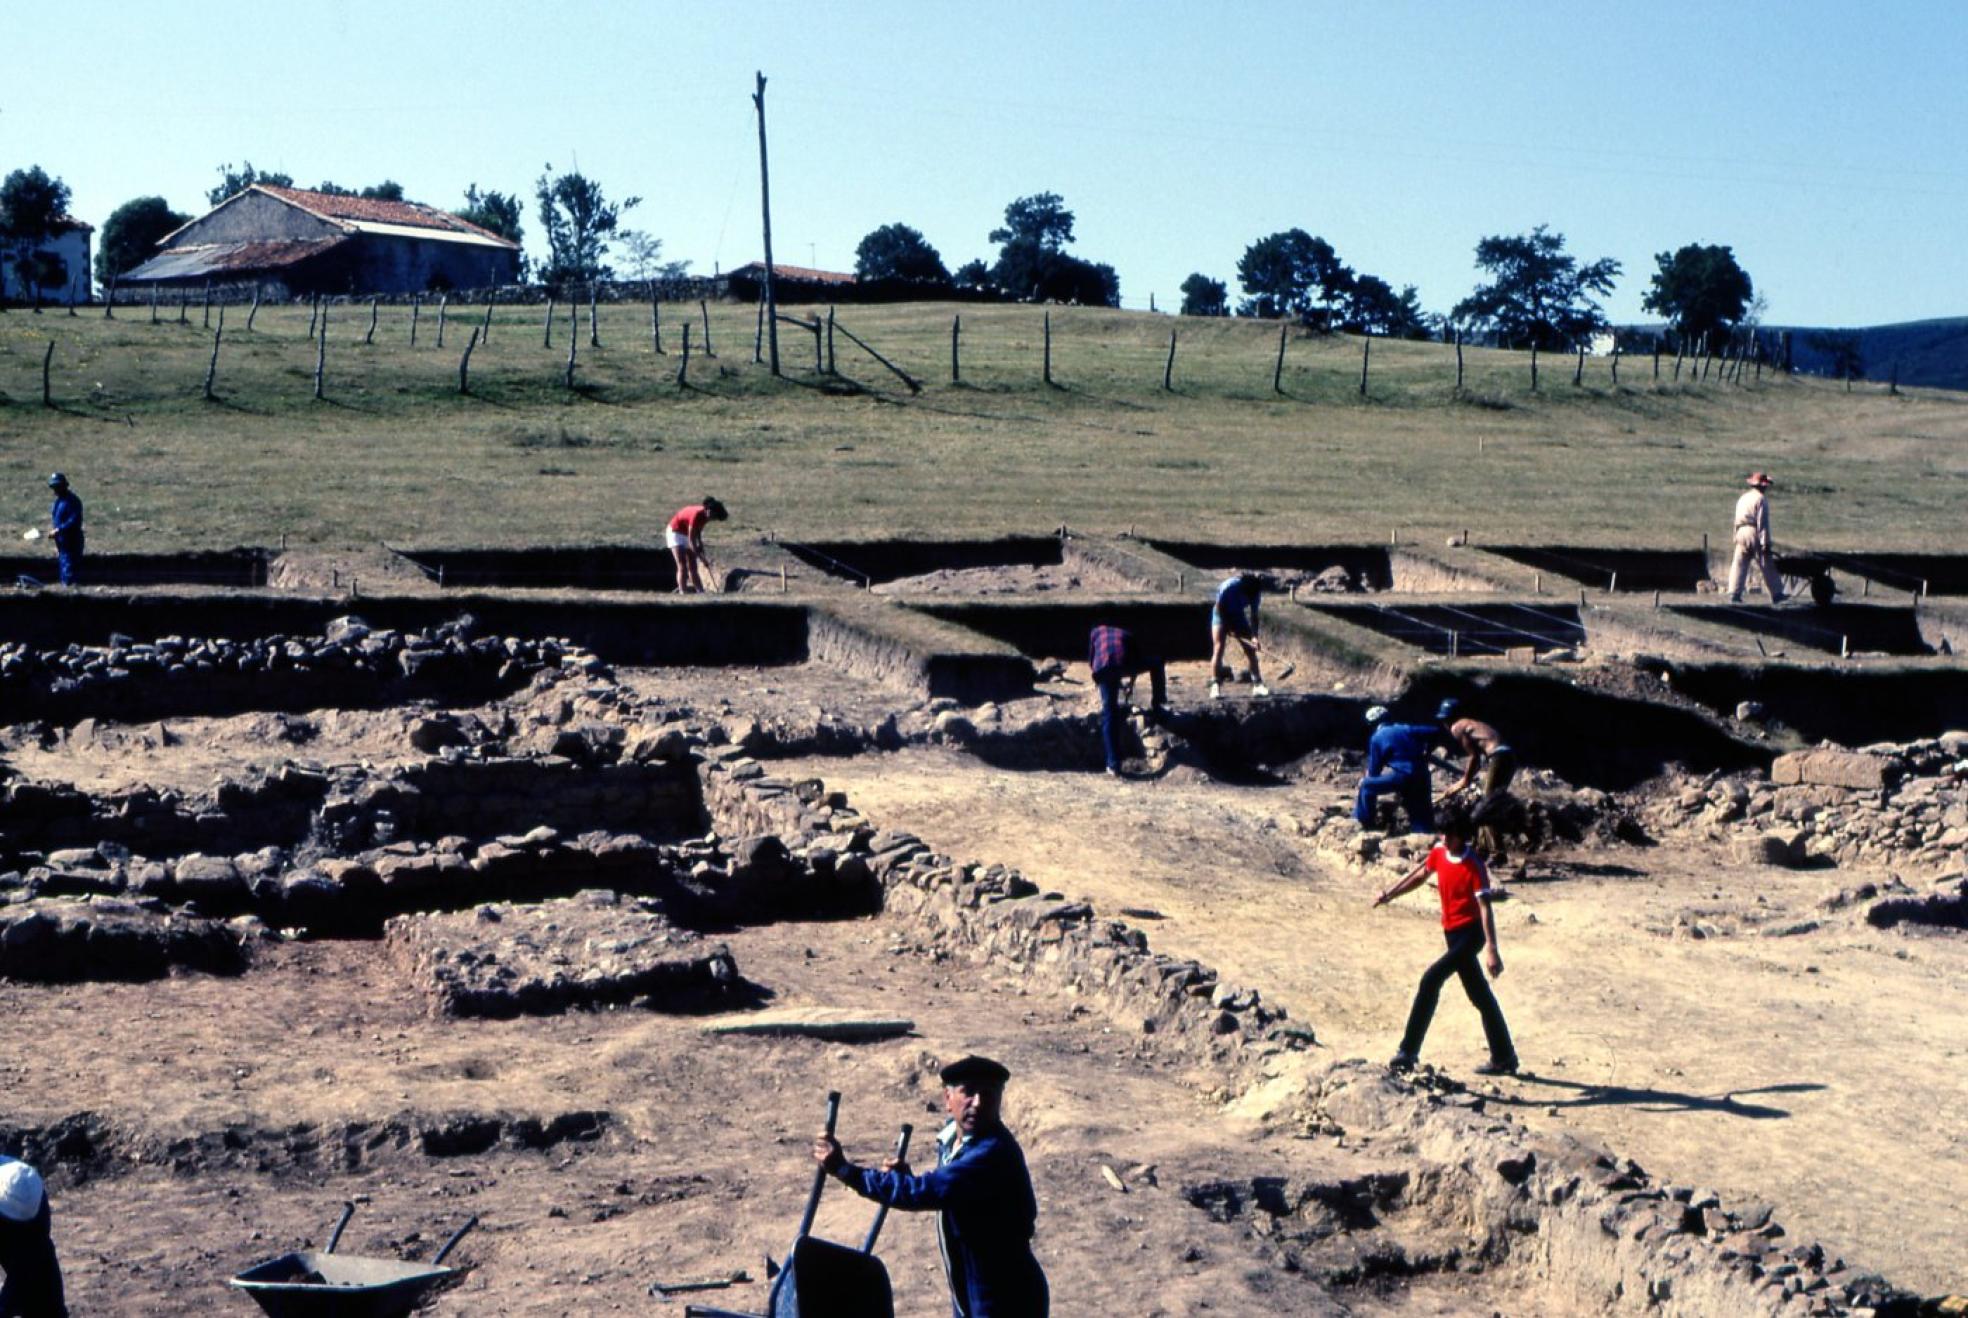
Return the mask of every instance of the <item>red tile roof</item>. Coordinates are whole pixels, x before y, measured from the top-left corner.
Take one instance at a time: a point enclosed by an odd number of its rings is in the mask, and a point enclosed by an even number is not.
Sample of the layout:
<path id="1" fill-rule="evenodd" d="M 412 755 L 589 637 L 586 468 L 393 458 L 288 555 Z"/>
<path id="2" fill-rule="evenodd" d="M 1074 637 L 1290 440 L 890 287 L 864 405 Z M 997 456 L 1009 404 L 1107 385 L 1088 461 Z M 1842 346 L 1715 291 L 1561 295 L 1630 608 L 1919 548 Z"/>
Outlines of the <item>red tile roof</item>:
<path id="1" fill-rule="evenodd" d="M 814 283 L 833 284 L 852 284 L 858 282 L 856 275 L 778 263 L 774 263 L 772 267 L 776 278 Z M 728 277 L 744 274 L 759 275 L 764 272 L 764 262 L 754 261 L 726 273 Z"/>
<path id="2" fill-rule="evenodd" d="M 356 224 L 385 224 L 469 234 L 511 246 L 508 240 L 451 214 L 420 203 L 391 201 L 255 183 L 252 188 L 326 219 Z"/>

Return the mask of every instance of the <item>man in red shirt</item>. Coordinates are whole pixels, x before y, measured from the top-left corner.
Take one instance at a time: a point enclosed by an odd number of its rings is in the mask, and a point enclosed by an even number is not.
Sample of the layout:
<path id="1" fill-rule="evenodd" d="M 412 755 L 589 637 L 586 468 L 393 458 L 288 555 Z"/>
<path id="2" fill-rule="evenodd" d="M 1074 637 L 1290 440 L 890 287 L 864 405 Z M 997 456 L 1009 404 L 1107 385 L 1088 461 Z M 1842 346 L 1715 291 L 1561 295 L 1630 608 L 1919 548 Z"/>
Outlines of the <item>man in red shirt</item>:
<path id="1" fill-rule="evenodd" d="M 702 532 L 707 521 L 724 521 L 729 516 L 723 504 L 714 497 L 706 496 L 700 504 L 686 506 L 678 511 L 669 521 L 666 534 L 666 543 L 672 553 L 676 568 L 676 589 L 678 593 L 698 593 L 704 591 L 701 570 L 713 567 L 703 549 Z"/>
<path id="2" fill-rule="evenodd" d="M 1490 977 L 1501 977 L 1504 967 L 1498 951 L 1487 871 L 1479 855 L 1469 846 L 1471 827 L 1461 813 L 1449 814 L 1441 821 L 1442 841 L 1398 884 L 1376 896 L 1376 908 L 1417 887 L 1431 874 L 1436 878 L 1442 909 L 1442 924 L 1448 950 L 1423 973 L 1400 1046 L 1389 1066 L 1400 1072 L 1415 1066 L 1444 982 L 1455 973 L 1481 1016 L 1490 1053 L 1490 1061 L 1475 1068 L 1478 1075 L 1508 1075 L 1517 1072 L 1518 1060 L 1506 1021 L 1477 961 L 1482 951 Z"/>

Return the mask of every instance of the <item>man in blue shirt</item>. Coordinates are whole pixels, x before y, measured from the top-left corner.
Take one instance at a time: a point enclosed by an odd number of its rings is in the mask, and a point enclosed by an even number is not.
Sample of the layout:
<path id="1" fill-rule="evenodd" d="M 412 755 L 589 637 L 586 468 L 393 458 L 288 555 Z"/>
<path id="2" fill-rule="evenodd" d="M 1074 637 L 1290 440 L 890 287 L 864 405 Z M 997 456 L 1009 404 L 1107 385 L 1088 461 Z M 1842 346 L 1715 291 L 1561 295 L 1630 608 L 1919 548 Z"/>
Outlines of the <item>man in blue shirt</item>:
<path id="1" fill-rule="evenodd" d="M 50 514 L 52 535 L 58 555 L 59 579 L 64 586 L 77 585 L 84 544 L 82 501 L 69 488 L 67 479 L 63 473 L 57 472 L 49 477 L 48 484 L 55 495 Z"/>
<path id="2" fill-rule="evenodd" d="M 1246 658 L 1253 682 L 1252 694 L 1261 697 L 1270 694 L 1261 674 L 1258 635 L 1258 617 L 1264 586 L 1264 579 L 1256 573 L 1240 572 L 1220 583 L 1214 599 L 1211 620 L 1212 646 L 1210 697 L 1220 698 L 1221 680 L 1229 674 L 1224 662 L 1229 639 L 1236 639 Z"/>
<path id="3" fill-rule="evenodd" d="M 938 1211 L 939 1240 L 955 1318 L 1048 1318 L 1050 1289 L 1031 1248 L 1038 1209 L 1022 1150 L 1001 1121 L 1002 1094 L 1010 1072 L 998 1062 L 972 1055 L 943 1068 L 944 1106 L 951 1119 L 938 1137 L 938 1167 L 922 1176 L 912 1175 L 906 1162 L 890 1158 L 879 1172 L 847 1161 L 838 1142 L 822 1131 L 811 1147 L 815 1160 L 862 1196 L 904 1211 Z"/>
<path id="4" fill-rule="evenodd" d="M 0 1269 L 5 1275 L 0 1287 L 0 1314 L 10 1318 L 66 1318 L 63 1278 L 51 1236 L 49 1204 L 42 1178 L 34 1168 L 10 1156 L 0 1155 Z"/>
<path id="5" fill-rule="evenodd" d="M 1404 724 L 1387 721 L 1387 709 L 1376 705 L 1366 716 L 1375 729 L 1369 741 L 1366 775 L 1359 784 L 1354 817 L 1363 828 L 1373 826 L 1375 804 L 1381 795 L 1399 793 L 1412 833 L 1433 832 L 1430 769 L 1430 751 L 1445 735 L 1438 724 Z"/>

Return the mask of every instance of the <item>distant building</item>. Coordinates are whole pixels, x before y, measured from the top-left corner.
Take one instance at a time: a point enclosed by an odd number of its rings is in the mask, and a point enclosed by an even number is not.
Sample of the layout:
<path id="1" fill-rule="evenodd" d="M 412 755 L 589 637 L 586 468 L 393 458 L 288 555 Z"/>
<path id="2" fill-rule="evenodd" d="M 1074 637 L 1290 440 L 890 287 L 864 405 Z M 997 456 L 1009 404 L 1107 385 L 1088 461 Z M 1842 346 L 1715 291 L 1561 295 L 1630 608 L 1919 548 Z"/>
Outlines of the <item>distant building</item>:
<path id="1" fill-rule="evenodd" d="M 823 302 L 837 299 L 851 300 L 852 288 L 859 282 L 853 274 L 774 263 L 775 297 L 778 302 Z M 723 295 L 740 301 L 757 302 L 763 297 L 765 262 L 755 261 L 729 271 L 721 277 Z"/>
<path id="2" fill-rule="evenodd" d="M 120 277 L 118 286 L 202 287 L 205 283 L 259 285 L 276 297 L 306 294 L 396 294 L 484 287 L 517 281 L 519 245 L 439 209 L 424 205 L 254 184 L 160 240 L 158 255 Z"/>
<path id="3" fill-rule="evenodd" d="M 64 215 L 56 223 L 56 230 L 50 238 L 35 249 L 37 253 L 49 253 L 60 259 L 64 266 L 65 278 L 61 284 L 41 287 L 40 297 L 43 302 L 62 304 L 72 300 L 79 303 L 89 301 L 91 296 L 91 238 L 93 226 Z M 31 302 L 35 300 L 35 290 L 24 286 L 14 267 L 14 253 L 9 251 L 0 256 L 0 300 Z"/>

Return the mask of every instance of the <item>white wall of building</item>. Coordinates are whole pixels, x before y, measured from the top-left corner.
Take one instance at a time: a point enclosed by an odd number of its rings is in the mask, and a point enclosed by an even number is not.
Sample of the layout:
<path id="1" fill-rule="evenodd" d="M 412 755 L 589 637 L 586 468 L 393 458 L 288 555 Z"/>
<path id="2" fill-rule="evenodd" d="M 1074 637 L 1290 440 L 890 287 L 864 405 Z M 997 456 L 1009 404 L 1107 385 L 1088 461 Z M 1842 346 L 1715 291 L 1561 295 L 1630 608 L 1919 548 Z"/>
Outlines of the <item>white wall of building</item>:
<path id="1" fill-rule="evenodd" d="M 90 301 L 92 282 L 90 231 L 80 229 L 71 229 L 42 244 L 38 250 L 52 251 L 66 262 L 68 283 L 59 289 L 44 289 L 42 295 L 45 302 L 64 305 L 72 297 L 78 304 Z M 21 287 L 13 269 L 12 252 L 0 261 L 0 294 L 13 301 L 32 302 L 32 291 Z"/>

